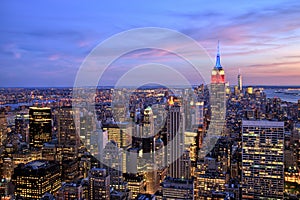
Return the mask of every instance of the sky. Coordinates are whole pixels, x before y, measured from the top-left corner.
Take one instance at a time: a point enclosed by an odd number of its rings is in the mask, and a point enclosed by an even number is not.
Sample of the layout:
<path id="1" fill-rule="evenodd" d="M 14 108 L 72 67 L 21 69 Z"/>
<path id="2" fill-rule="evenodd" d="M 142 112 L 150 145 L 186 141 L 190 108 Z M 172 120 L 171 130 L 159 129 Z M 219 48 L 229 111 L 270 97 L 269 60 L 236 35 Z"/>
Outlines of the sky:
<path id="1" fill-rule="evenodd" d="M 144 30 L 135 35 L 134 39 L 120 39 L 109 47 L 105 53 L 98 55 L 100 60 L 106 59 L 109 53 L 113 54 L 118 50 L 141 41 L 147 33 L 143 27 L 154 27 L 173 30 L 192 38 L 203 50 L 202 54 L 191 50 L 184 42 L 180 43 L 173 37 L 158 34 L 154 35 L 158 46 L 163 40 L 163 49 L 142 48 L 132 51 L 120 56 L 107 66 L 99 81 L 99 85 L 114 85 L 129 73 L 128 79 L 141 79 L 141 84 L 146 76 L 158 76 L 173 83 L 177 80 L 176 75 L 169 74 L 166 69 L 173 69 L 194 84 L 201 83 L 199 76 L 193 71 L 193 67 L 174 52 L 180 48 L 185 48 L 187 54 L 191 55 L 191 59 L 197 60 L 200 70 L 210 71 L 214 66 L 218 40 L 220 45 L 221 62 L 226 74 L 226 80 L 232 85 L 237 84 L 237 75 L 240 69 L 244 85 L 300 85 L 300 1 L 276 0 L 252 1 L 176 1 L 172 0 L 156 1 L 139 1 L 135 0 L 125 1 L 92 1 L 29 0 L 25 1 L 9 0 L 2 0 L 0 4 L 0 87 L 46 87 L 73 86 L 79 71 L 92 51 L 111 38 L 125 31 L 138 28 Z M 159 66 L 168 66 L 163 70 L 158 70 Z M 149 69 L 141 70 L 145 64 Z M 95 71 L 98 67 L 103 69 L 103 66 L 95 66 Z M 148 74 L 138 74 L 146 71 Z M 87 80 L 91 77 L 85 76 Z"/>

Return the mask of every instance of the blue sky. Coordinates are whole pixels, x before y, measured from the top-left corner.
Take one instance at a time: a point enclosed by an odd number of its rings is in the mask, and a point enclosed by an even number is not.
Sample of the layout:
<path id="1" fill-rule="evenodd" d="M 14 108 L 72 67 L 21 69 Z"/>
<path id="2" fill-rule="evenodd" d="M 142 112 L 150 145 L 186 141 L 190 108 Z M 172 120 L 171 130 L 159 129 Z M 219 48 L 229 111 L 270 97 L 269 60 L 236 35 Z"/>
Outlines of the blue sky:
<path id="1" fill-rule="evenodd" d="M 226 79 L 231 84 L 235 84 L 239 67 L 244 79 L 244 83 L 248 85 L 260 84 L 265 85 L 300 85 L 300 1 L 294 1 L 224 1 L 101 1 L 58 1 L 54 0 L 34 1 L 7 1 L 0 1 L 0 64 L 1 68 L 0 81 L 0 87 L 19 86 L 73 86 L 77 72 L 86 56 L 100 43 L 113 35 L 133 28 L 154 27 L 169 28 L 183 33 L 197 41 L 214 60 L 217 42 L 220 39 L 221 49 L 221 61 L 226 73 Z M 113 84 L 120 76 L 134 66 L 151 62 L 161 63 L 179 68 L 179 62 L 186 77 L 191 75 L 192 82 L 196 83 L 198 79 L 190 74 L 193 73 L 175 56 L 150 49 L 133 52 L 120 58 L 109 67 L 106 75 L 100 84 Z M 124 41 L 125 45 L 130 45 L 129 41 Z M 207 66 L 209 70 L 213 66 L 213 61 L 211 66 Z M 174 48 L 171 43 L 169 48 Z"/>

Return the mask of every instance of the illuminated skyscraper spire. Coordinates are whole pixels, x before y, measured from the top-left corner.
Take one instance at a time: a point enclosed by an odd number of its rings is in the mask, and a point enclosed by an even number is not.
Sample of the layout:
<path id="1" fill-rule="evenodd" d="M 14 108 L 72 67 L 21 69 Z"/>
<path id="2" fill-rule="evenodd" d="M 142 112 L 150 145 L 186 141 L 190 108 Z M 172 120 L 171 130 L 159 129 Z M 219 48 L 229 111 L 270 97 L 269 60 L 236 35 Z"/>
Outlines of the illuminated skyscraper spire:
<path id="1" fill-rule="evenodd" d="M 212 71 L 211 82 L 212 83 L 225 83 L 225 73 L 222 66 L 221 67 L 220 59 L 219 42 L 218 40 L 217 52 L 216 61 L 216 63 Z"/>
<path id="2" fill-rule="evenodd" d="M 219 69 L 218 70 L 222 69 L 222 67 L 220 61 L 220 52 L 219 45 L 219 41 L 218 39 L 217 53 L 216 59 L 216 63 L 215 68 Z"/>

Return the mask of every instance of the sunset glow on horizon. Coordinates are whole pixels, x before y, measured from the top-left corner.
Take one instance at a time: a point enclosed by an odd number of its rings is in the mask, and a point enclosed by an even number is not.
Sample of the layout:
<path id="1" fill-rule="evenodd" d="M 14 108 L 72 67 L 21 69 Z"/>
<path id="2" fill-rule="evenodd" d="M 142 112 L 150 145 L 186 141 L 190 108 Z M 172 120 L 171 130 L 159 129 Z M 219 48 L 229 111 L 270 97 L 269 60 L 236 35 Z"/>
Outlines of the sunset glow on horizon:
<path id="1" fill-rule="evenodd" d="M 0 52 L 1 64 L 0 87 L 44 87 L 73 86 L 79 68 L 86 57 L 99 44 L 115 34 L 135 28 L 152 27 L 166 28 L 177 31 L 190 37 L 199 43 L 211 58 L 211 65 L 204 68 L 212 69 L 214 65 L 218 40 L 220 41 L 221 62 L 226 74 L 226 80 L 232 85 L 237 84 L 237 76 L 239 68 L 243 77 L 244 85 L 300 85 L 300 1 L 292 1 L 277 0 L 243 2 L 239 1 L 217 1 L 213 2 L 199 1 L 179 2 L 170 1 L 156 2 L 124 1 L 54 1 L 50 0 L 42 1 L 32 0 L 28 1 L 1 1 L 0 6 Z M 108 74 L 100 84 L 111 85 L 115 83 L 115 78 L 120 76 L 131 68 L 140 65 L 150 63 L 160 63 L 185 70 L 185 64 L 169 52 L 153 49 L 142 49 L 122 56 L 109 67 Z M 135 41 L 126 41 L 111 48 L 112 53 L 118 46 L 129 45 Z M 193 73 L 186 69 L 185 73 L 197 84 L 197 79 L 193 77 Z M 180 47 L 171 43 L 166 48 L 175 50 Z M 198 52 L 187 52 L 196 56 Z M 140 39 L 138 34 L 136 40 Z"/>

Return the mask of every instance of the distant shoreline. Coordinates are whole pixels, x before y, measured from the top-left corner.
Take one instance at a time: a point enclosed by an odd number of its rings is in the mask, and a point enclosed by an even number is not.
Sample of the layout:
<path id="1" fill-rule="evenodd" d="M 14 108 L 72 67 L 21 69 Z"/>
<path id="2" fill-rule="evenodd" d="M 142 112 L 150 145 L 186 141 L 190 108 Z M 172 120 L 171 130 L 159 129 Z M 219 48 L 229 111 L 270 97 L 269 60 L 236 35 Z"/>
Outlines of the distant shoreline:
<path id="1" fill-rule="evenodd" d="M 74 87 L 72 86 L 62 86 L 50 87 L 52 86 L 46 87 L 39 86 L 35 87 L 34 86 L 26 87 L 19 87 L 15 86 L 17 87 L 0 87 L 0 91 L 2 89 L 71 89 Z M 281 89 L 294 88 L 300 88 L 300 85 L 284 85 L 280 86 L 268 85 L 246 85 L 242 87 L 245 88 L 249 87 L 262 88 L 272 88 L 276 89 L 283 88 Z M 166 86 L 156 85 L 146 85 L 138 88 L 167 88 Z M 97 88 L 104 89 L 110 89 L 116 87 L 114 86 L 97 86 Z M 133 88 L 137 86 L 135 86 L 124 86 L 124 88 Z M 173 86 L 169 86 L 172 87 L 187 87 L 185 86 L 175 85 Z M 94 88 L 94 86 L 84 86 L 84 88 Z M 192 87 L 196 87 L 200 85 L 198 85 L 192 85 Z M 234 87 L 236 85 L 229 85 L 230 87 Z M 120 86 L 117 87 L 120 88 Z M 190 87 L 189 85 L 188 87 Z"/>

